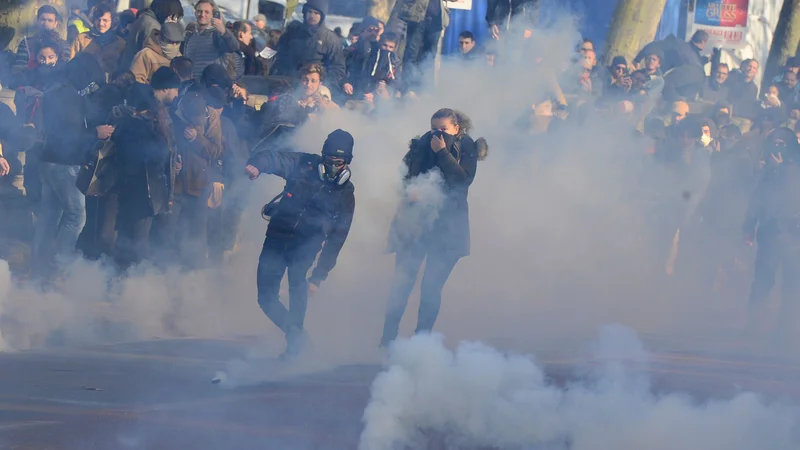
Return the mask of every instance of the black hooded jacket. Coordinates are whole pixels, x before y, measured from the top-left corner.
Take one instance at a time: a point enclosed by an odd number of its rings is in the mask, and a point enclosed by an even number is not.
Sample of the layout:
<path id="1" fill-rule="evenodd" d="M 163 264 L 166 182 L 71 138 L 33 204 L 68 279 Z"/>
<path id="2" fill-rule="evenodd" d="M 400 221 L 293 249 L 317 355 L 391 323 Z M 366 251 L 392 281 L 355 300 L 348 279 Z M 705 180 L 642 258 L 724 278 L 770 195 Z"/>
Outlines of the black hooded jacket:
<path id="1" fill-rule="evenodd" d="M 334 86 L 340 86 L 342 80 L 345 76 L 346 69 L 343 46 L 339 37 L 332 31 L 326 27 L 324 22 L 327 11 L 327 0 L 310 0 L 304 4 L 304 11 L 310 8 L 321 11 L 323 15 L 321 23 L 313 28 L 302 22 L 291 22 L 278 42 L 276 58 L 269 75 L 297 78 L 301 66 L 311 63 L 321 63 L 325 67 L 327 80 Z"/>
<path id="2" fill-rule="evenodd" d="M 86 53 L 80 53 L 67 64 L 63 77 L 54 83 L 51 88 L 45 92 L 42 101 L 42 115 L 45 139 L 42 161 L 68 165 L 79 165 L 86 161 L 86 156 L 96 143 L 97 135 L 95 127 L 104 123 L 111 107 L 103 100 L 109 89 L 105 84 L 105 74 L 94 56 Z M 117 99 L 108 99 L 111 104 L 118 103 Z"/>
<path id="3" fill-rule="evenodd" d="M 325 280 L 335 265 L 339 254 L 349 233 L 353 218 L 355 207 L 354 185 L 349 180 L 341 185 L 322 180 L 317 170 L 322 161 L 322 156 L 292 151 L 288 149 L 267 149 L 263 151 L 254 151 L 255 155 L 246 163 L 257 168 L 260 172 L 279 176 L 285 179 L 286 183 L 282 195 L 270 215 L 270 222 L 266 232 L 267 238 L 302 240 L 304 247 L 315 253 L 324 245 L 316 267 L 309 281 L 316 285 Z"/>
<path id="4" fill-rule="evenodd" d="M 467 135 L 459 138 L 446 139 L 447 149 L 435 153 L 431 148 L 432 133 L 428 132 L 420 138 L 411 141 L 410 148 L 403 161 L 408 169 L 405 181 L 408 185 L 417 177 L 435 170 L 441 171 L 445 198 L 430 232 L 425 232 L 421 238 L 422 242 L 413 237 L 414 233 L 405 229 L 403 214 L 416 203 L 413 199 L 403 198 L 391 227 L 389 241 L 389 251 L 394 252 L 404 249 L 424 247 L 428 251 L 446 252 L 452 256 L 461 257 L 469 255 L 470 245 L 469 211 L 467 198 L 469 188 L 475 178 L 478 160 L 482 159 L 480 146 L 486 145 L 484 141 L 479 139 L 480 145 Z"/>

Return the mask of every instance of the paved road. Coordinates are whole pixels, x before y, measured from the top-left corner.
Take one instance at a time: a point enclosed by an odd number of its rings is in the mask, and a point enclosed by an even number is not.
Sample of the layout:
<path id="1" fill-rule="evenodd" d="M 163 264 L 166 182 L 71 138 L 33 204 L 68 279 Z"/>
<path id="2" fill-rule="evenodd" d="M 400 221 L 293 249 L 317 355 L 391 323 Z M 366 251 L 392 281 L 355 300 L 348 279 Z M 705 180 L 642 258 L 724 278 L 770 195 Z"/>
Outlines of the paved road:
<path id="1" fill-rule="evenodd" d="M 0 450 L 91 449 L 109 450 L 124 449 L 241 449 L 332 450 L 355 449 L 361 427 L 360 418 L 368 399 L 368 387 L 380 367 L 366 365 L 341 367 L 321 373 L 299 376 L 290 380 L 229 389 L 209 383 L 214 373 L 232 358 L 242 354 L 250 343 L 239 340 L 182 340 L 163 340 L 78 349 L 42 351 L 0 355 Z M 788 395 L 800 400 L 800 392 L 793 382 L 800 373 L 799 368 L 773 361 L 742 361 L 730 358 L 712 358 L 691 354 L 660 353 L 653 363 L 653 370 L 656 388 L 665 391 L 684 390 L 701 397 L 727 396 L 741 389 L 752 389 L 770 396 Z M 576 361 L 566 357 L 545 362 L 549 373 L 558 381 L 567 377 Z"/>

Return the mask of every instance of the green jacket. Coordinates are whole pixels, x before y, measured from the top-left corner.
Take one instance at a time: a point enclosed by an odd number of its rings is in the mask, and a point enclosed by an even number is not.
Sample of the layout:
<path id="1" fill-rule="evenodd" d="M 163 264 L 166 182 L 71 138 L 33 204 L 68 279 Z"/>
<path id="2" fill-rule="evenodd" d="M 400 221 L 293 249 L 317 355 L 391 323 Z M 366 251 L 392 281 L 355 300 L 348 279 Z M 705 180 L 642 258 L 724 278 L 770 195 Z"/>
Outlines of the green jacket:
<path id="1" fill-rule="evenodd" d="M 449 10 L 445 1 L 443 0 L 397 0 L 395 4 L 395 10 L 398 18 L 406 22 L 414 22 L 416 23 L 424 21 L 428 7 L 429 1 L 441 1 L 442 21 L 442 29 L 446 29 L 449 24 Z"/>

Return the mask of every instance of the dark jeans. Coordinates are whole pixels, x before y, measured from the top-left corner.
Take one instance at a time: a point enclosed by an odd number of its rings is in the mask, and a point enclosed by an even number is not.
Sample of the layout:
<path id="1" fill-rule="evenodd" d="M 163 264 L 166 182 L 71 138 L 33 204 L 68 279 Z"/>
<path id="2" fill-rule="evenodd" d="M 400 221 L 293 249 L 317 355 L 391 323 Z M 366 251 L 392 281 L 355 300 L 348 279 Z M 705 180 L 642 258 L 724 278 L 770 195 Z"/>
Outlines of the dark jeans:
<path id="1" fill-rule="evenodd" d="M 121 270 L 125 270 L 132 266 L 137 264 L 150 257 L 150 235 L 154 217 L 146 217 L 134 220 L 129 220 L 121 217 L 117 225 L 118 235 L 115 257 L 116 262 Z"/>
<path id="2" fill-rule="evenodd" d="M 428 72 L 428 80 L 433 81 L 433 65 L 442 31 L 440 24 L 434 24 L 431 20 L 427 19 L 422 22 L 405 22 L 405 40 L 406 44 L 403 58 L 403 62 L 405 82 L 412 88 L 417 87 L 423 82 L 423 76 L 424 72 Z"/>
<path id="3" fill-rule="evenodd" d="M 209 191 L 199 197 L 185 194 L 175 196 L 170 214 L 158 215 L 153 225 L 153 245 L 158 249 L 155 256 L 160 264 L 170 264 L 179 263 L 186 268 L 191 269 L 201 268 L 205 266 L 207 261 L 207 228 L 209 211 L 208 204 Z"/>
<path id="4" fill-rule="evenodd" d="M 396 255 L 395 271 L 386 313 L 382 340 L 381 345 L 387 345 L 397 337 L 401 320 L 407 306 L 408 300 L 417 278 L 420 267 L 426 256 L 426 252 L 423 248 L 399 252 Z M 426 265 L 421 284 L 421 294 L 417 325 L 415 333 L 428 332 L 432 330 L 440 309 L 443 288 L 453 269 L 460 258 L 443 253 L 428 253 Z"/>
<path id="5" fill-rule="evenodd" d="M 37 275 L 48 276 L 57 270 L 61 270 L 76 258 L 75 248 L 77 240 L 86 220 L 85 197 L 76 186 L 80 166 L 72 166 L 43 162 L 40 166 L 42 186 L 42 200 L 38 218 L 34 228 L 33 269 Z"/>
<path id="6" fill-rule="evenodd" d="M 98 197 L 94 196 L 86 197 L 86 223 L 78 239 L 77 247 L 87 259 L 96 260 L 103 255 L 111 255 L 116 241 L 116 221 L 119 208 L 118 194 L 114 192 Z"/>
<path id="7" fill-rule="evenodd" d="M 320 245 L 312 245 L 296 239 L 279 239 L 266 237 L 258 263 L 257 276 L 258 304 L 266 315 L 286 334 L 303 329 L 305 315 L 307 307 L 308 291 L 307 274 L 314 262 Z M 288 275 L 290 300 L 288 309 L 281 303 L 279 297 L 281 281 L 288 270 Z"/>

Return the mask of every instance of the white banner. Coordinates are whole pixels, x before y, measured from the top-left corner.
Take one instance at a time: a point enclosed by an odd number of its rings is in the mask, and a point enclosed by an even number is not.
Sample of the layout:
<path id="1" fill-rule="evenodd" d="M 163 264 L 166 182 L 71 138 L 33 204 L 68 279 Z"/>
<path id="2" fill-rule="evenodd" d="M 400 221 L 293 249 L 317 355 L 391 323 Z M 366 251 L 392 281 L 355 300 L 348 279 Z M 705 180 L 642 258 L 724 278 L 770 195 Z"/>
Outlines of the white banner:
<path id="1" fill-rule="evenodd" d="M 449 9 L 453 9 L 470 10 L 472 9 L 472 0 L 447 0 L 446 3 Z"/>

